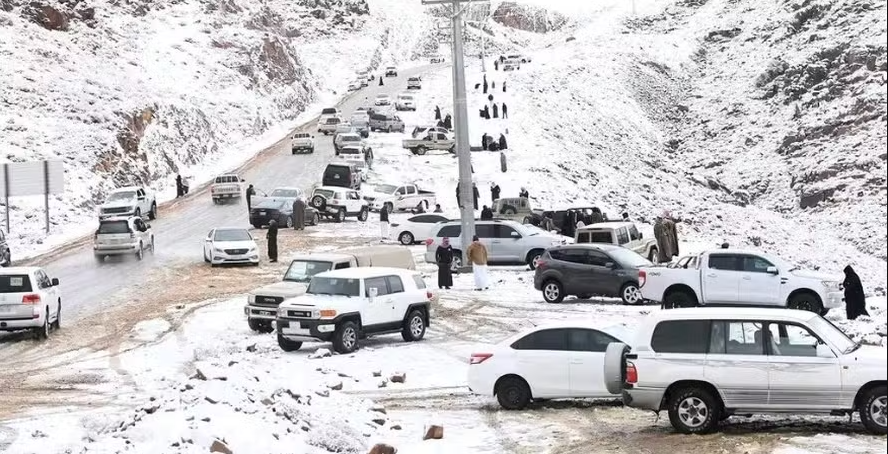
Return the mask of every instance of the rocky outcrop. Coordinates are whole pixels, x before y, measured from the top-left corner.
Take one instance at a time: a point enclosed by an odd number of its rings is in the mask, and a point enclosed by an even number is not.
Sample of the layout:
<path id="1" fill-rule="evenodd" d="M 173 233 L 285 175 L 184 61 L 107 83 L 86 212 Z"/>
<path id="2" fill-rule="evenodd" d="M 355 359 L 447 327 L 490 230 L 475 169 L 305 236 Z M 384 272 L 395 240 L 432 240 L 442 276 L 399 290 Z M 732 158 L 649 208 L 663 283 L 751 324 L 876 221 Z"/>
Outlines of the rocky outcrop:
<path id="1" fill-rule="evenodd" d="M 286 84 L 292 84 L 301 78 L 304 74 L 301 63 L 298 61 L 298 57 L 280 38 L 271 36 L 266 36 L 259 47 L 255 57 L 258 63 L 258 66 L 263 72 L 268 81 Z"/>
<path id="2" fill-rule="evenodd" d="M 512 2 L 502 2 L 493 13 L 493 20 L 507 27 L 530 32 L 539 33 L 545 33 L 560 29 L 567 21 L 563 15 L 536 6 L 520 4 Z"/>
<path id="3" fill-rule="evenodd" d="M 71 13 L 63 9 L 40 2 L 32 2 L 24 7 L 22 12 L 24 16 L 33 22 L 49 30 L 58 31 L 67 31 L 69 27 Z"/>

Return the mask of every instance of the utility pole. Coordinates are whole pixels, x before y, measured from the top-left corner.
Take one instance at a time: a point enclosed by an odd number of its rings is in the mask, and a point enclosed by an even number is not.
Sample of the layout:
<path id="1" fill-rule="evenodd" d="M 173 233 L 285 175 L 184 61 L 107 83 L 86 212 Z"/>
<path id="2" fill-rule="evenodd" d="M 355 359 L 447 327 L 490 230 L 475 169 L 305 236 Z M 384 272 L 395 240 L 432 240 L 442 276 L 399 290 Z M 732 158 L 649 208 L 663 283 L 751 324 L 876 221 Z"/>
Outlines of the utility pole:
<path id="1" fill-rule="evenodd" d="M 469 139 L 463 40 L 463 22 L 462 18 L 465 8 L 460 5 L 466 3 L 470 3 L 474 0 L 422 0 L 422 5 L 437 5 L 448 4 L 452 5 L 451 25 L 452 29 L 451 45 L 452 57 L 453 102 L 455 124 L 456 152 L 458 160 L 459 178 L 459 200 L 461 216 L 461 244 L 462 262 L 464 266 L 468 265 L 466 251 L 475 233 L 475 218 L 471 160 Z"/>

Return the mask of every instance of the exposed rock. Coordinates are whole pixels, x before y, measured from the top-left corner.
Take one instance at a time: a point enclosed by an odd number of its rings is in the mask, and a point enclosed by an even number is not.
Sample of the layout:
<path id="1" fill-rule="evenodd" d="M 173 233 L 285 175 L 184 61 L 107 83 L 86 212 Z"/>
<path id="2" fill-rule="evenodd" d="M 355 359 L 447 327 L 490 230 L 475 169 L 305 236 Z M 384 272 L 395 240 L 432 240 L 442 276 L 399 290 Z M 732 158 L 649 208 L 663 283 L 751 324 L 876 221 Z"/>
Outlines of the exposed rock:
<path id="1" fill-rule="evenodd" d="M 435 425 L 431 425 L 426 431 L 425 435 L 423 436 L 423 440 L 436 439 L 442 439 L 444 435 L 444 430 L 443 426 Z"/>
<path id="2" fill-rule="evenodd" d="M 545 33 L 559 29 L 566 23 L 566 18 L 562 15 L 540 7 L 512 2 L 502 2 L 493 13 L 493 20 L 507 27 L 538 33 Z"/>
<path id="3" fill-rule="evenodd" d="M 49 30 L 58 31 L 67 31 L 69 27 L 70 12 L 60 10 L 53 6 L 48 5 L 42 2 L 35 1 L 28 4 L 23 10 L 23 15 L 35 23 Z"/>
<path id="4" fill-rule="evenodd" d="M 377 405 L 372 406 L 370 410 L 374 412 L 380 413 L 383 414 L 387 414 L 385 407 L 379 404 L 375 404 Z"/>
<path id="5" fill-rule="evenodd" d="M 389 445 L 382 443 L 378 443 L 372 447 L 368 454 L 397 454 L 397 449 Z"/>
<path id="6" fill-rule="evenodd" d="M 207 376 L 199 369 L 196 369 L 196 372 L 189 378 L 198 380 L 205 381 L 207 380 Z"/>
<path id="7" fill-rule="evenodd" d="M 216 404 L 219 402 L 218 400 L 214 398 L 206 395 L 204 399 L 208 402 L 212 404 Z"/>
<path id="8" fill-rule="evenodd" d="M 332 356 L 332 354 L 330 350 L 323 348 L 318 348 L 315 352 L 311 353 L 308 357 L 310 359 L 315 359 L 324 358 Z"/>
<path id="9" fill-rule="evenodd" d="M 256 352 L 256 344 L 251 344 L 246 347 L 246 351 L 251 353 Z"/>
<path id="10" fill-rule="evenodd" d="M 330 391 L 326 389 L 321 390 L 315 391 L 315 394 L 322 397 L 329 397 L 330 393 Z"/>
<path id="11" fill-rule="evenodd" d="M 565 42 L 570 42 L 576 40 L 576 38 L 572 36 L 571 36 L 567 38 L 566 38 Z"/>
<path id="12" fill-rule="evenodd" d="M 381 377 L 382 375 L 382 371 L 378 370 L 374 371 L 372 373 L 373 378 L 374 377 Z"/>
<path id="13" fill-rule="evenodd" d="M 726 30 L 718 30 L 712 31 L 706 35 L 705 40 L 710 42 L 721 41 L 727 39 L 731 39 L 737 36 L 741 33 L 741 28 L 733 28 Z"/>
<path id="14" fill-rule="evenodd" d="M 343 389 L 343 385 L 342 381 L 338 381 L 338 382 L 328 384 L 327 387 L 331 390 L 333 390 L 338 391 Z"/>
<path id="15" fill-rule="evenodd" d="M 296 56 L 281 39 L 275 36 L 266 36 L 258 50 L 258 54 L 256 57 L 258 66 L 263 72 L 266 78 L 270 81 L 286 84 L 291 84 L 303 77 L 304 71 Z"/>
<path id="16" fill-rule="evenodd" d="M 383 378 L 377 383 L 377 387 L 379 388 L 383 388 L 387 387 L 388 381 L 388 380 Z"/>
<path id="17" fill-rule="evenodd" d="M 385 425 L 386 421 L 384 418 L 375 418 L 371 421 L 380 426 L 381 426 Z"/>
<path id="18" fill-rule="evenodd" d="M 406 373 L 400 372 L 396 372 L 390 376 L 390 381 L 393 383 L 405 383 L 406 379 Z"/>
<path id="19" fill-rule="evenodd" d="M 228 447 L 226 442 L 219 440 L 214 440 L 210 447 L 209 452 L 212 453 L 229 454 L 233 454 L 233 451 Z"/>
<path id="20" fill-rule="evenodd" d="M 391 426 L 390 425 L 390 430 L 402 430 L 402 427 L 400 425 L 396 424 Z"/>

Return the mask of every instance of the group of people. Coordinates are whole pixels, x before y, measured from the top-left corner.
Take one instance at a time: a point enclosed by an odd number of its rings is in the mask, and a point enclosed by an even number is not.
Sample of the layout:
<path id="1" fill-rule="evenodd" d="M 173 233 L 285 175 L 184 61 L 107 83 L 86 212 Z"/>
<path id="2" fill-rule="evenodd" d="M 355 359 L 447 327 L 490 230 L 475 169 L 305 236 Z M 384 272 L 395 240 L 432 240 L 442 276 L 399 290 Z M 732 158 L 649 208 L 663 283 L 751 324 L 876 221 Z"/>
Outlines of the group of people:
<path id="1" fill-rule="evenodd" d="M 452 120 L 452 116 L 448 113 L 442 117 L 441 110 L 439 106 L 435 106 L 435 119 L 437 122 L 436 126 L 445 128 L 448 130 L 453 130 Z"/>
<path id="2" fill-rule="evenodd" d="M 507 141 L 505 135 L 501 133 L 497 141 L 491 136 L 484 132 L 481 139 L 481 145 L 483 150 L 496 151 L 506 150 L 508 147 Z"/>

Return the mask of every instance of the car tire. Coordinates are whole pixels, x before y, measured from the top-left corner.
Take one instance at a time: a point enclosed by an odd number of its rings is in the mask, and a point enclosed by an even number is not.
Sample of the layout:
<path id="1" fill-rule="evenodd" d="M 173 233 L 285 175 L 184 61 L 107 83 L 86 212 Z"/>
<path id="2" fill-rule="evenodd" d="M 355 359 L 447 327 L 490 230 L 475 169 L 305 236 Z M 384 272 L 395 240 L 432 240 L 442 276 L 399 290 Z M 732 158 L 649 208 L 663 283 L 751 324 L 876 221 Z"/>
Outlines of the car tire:
<path id="1" fill-rule="evenodd" d="M 640 290 L 637 284 L 633 282 L 630 282 L 623 285 L 620 291 L 620 296 L 624 305 L 634 305 L 639 304 L 643 302 L 643 298 L 641 296 Z"/>
<path id="2" fill-rule="evenodd" d="M 698 304 L 696 297 L 689 293 L 684 291 L 675 291 L 666 295 L 663 302 L 665 308 L 669 309 L 674 308 L 681 308 L 696 307 Z"/>
<path id="3" fill-rule="evenodd" d="M 427 148 L 423 146 L 419 146 L 415 148 L 414 149 L 414 153 L 417 155 L 422 156 L 426 154 L 427 152 Z"/>
<path id="4" fill-rule="evenodd" d="M 868 389 L 861 397 L 859 403 L 859 413 L 860 419 L 866 429 L 871 433 L 877 435 L 886 435 L 886 407 L 888 407 L 888 395 L 885 394 L 888 389 L 885 385 L 881 385 Z"/>
<path id="5" fill-rule="evenodd" d="M 652 247 L 649 252 L 648 256 L 648 260 L 653 263 L 655 264 L 659 263 L 659 259 L 658 248 L 656 247 Z"/>
<path id="6" fill-rule="evenodd" d="M 621 395 L 625 378 L 625 356 L 630 351 L 630 347 L 624 343 L 616 342 L 612 342 L 606 347 L 604 359 L 603 372 L 603 376 L 606 390 L 611 394 L 616 395 Z"/>
<path id="7" fill-rule="evenodd" d="M 530 270 L 535 270 L 537 266 L 537 263 L 545 251 L 546 250 L 540 249 L 534 249 L 536 250 L 531 250 L 528 254 L 526 258 L 526 262 L 530 268 Z"/>
<path id="8" fill-rule="evenodd" d="M 347 215 L 346 209 L 343 207 L 338 210 L 335 217 L 335 222 L 340 223 L 344 221 Z"/>
<path id="9" fill-rule="evenodd" d="M 294 225 L 294 221 L 292 216 L 286 216 L 286 220 L 285 222 L 286 228 L 291 229 L 292 229 Z"/>
<path id="10" fill-rule="evenodd" d="M 287 339 L 282 336 L 280 332 L 278 332 L 277 337 L 277 341 L 279 346 L 283 351 L 287 352 L 291 352 L 296 351 L 300 349 L 303 343 L 299 341 L 292 341 Z"/>
<path id="11" fill-rule="evenodd" d="M 49 336 L 50 330 L 49 313 L 48 309 L 46 309 L 43 323 L 40 327 L 34 328 L 34 334 L 36 339 L 41 340 L 46 340 Z"/>
<path id="12" fill-rule="evenodd" d="M 423 315 L 422 311 L 418 310 L 413 310 L 408 315 L 402 328 L 402 339 L 406 342 L 415 342 L 423 339 L 426 329 L 425 317 Z"/>
<path id="13" fill-rule="evenodd" d="M 135 254 L 137 260 L 142 260 L 144 256 L 143 244 L 140 242 L 138 246 L 137 250 Z"/>
<path id="14" fill-rule="evenodd" d="M 358 347 L 359 330 L 356 324 L 350 321 L 345 321 L 337 326 L 332 341 L 334 351 L 341 354 L 346 354 L 354 352 Z"/>
<path id="15" fill-rule="evenodd" d="M 398 237 L 401 244 L 407 246 L 414 244 L 415 240 L 415 239 L 412 233 L 408 231 L 405 231 L 400 233 Z"/>
<path id="16" fill-rule="evenodd" d="M 358 220 L 361 222 L 365 222 L 368 220 L 369 216 L 369 208 L 364 207 L 366 208 L 362 208 L 360 212 L 359 211 Z"/>
<path id="17" fill-rule="evenodd" d="M 318 213 L 314 213 L 312 217 L 312 224 L 310 225 L 317 226 L 320 222 L 320 216 Z"/>
<path id="18" fill-rule="evenodd" d="M 521 410 L 527 407 L 532 398 L 531 392 L 530 388 L 525 380 L 516 376 L 510 376 L 499 379 L 495 386 L 494 392 L 501 407 L 507 410 Z"/>
<path id="19" fill-rule="evenodd" d="M 551 279 L 544 282 L 542 286 L 542 291 L 544 299 L 547 303 L 553 304 L 557 304 L 563 301 L 564 297 L 564 292 L 563 285 L 556 280 Z"/>
<path id="20" fill-rule="evenodd" d="M 273 332 L 274 328 L 272 322 L 267 320 L 254 319 L 250 318 L 248 321 L 248 325 L 251 330 L 257 332 L 265 334 Z"/>
<path id="21" fill-rule="evenodd" d="M 326 204 L 327 202 L 325 197 L 321 195 L 314 195 L 311 200 L 311 206 L 319 211 L 324 211 L 326 208 Z"/>
<path id="22" fill-rule="evenodd" d="M 157 207 L 156 203 L 152 203 L 151 210 L 149 211 L 148 218 L 150 220 L 156 220 L 157 216 Z"/>
<path id="23" fill-rule="evenodd" d="M 810 292 L 801 292 L 790 297 L 787 303 L 787 307 L 791 309 L 803 310 L 819 314 L 821 313 L 823 309 L 821 304 L 816 295 Z"/>
<path id="24" fill-rule="evenodd" d="M 60 300 L 58 303 L 56 320 L 53 322 L 52 327 L 53 330 L 57 330 L 61 329 L 61 312 L 62 306 Z"/>
<path id="25" fill-rule="evenodd" d="M 717 428 L 722 411 L 720 402 L 706 389 L 694 386 L 690 386 L 673 391 L 667 404 L 670 422 L 675 430 L 684 434 L 703 434 L 711 432 Z"/>

